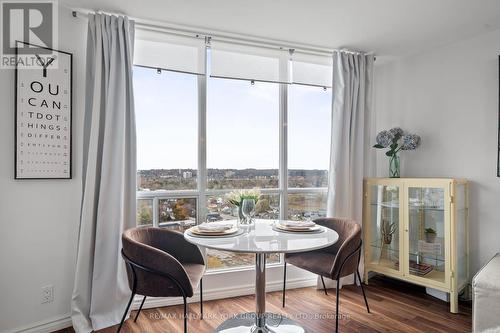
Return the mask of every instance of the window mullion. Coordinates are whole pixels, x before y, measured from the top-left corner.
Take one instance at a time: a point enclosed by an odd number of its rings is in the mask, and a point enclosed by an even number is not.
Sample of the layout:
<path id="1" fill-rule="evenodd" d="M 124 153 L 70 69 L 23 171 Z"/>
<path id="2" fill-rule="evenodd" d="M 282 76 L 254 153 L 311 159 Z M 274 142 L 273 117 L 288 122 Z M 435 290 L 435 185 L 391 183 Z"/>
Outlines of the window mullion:
<path id="1" fill-rule="evenodd" d="M 159 225 L 159 201 L 158 197 L 154 197 L 153 200 L 153 225 L 154 227 L 158 227 Z"/>
<path id="2" fill-rule="evenodd" d="M 207 169 L 206 138 L 206 125 L 207 105 L 207 91 L 209 71 L 210 66 L 208 58 L 208 53 L 210 49 L 209 45 L 209 41 L 207 41 L 207 45 L 205 49 L 205 75 L 199 75 L 198 78 L 198 171 L 198 202 L 197 217 L 198 223 L 205 222 L 206 212 Z"/>
<path id="3" fill-rule="evenodd" d="M 279 152 L 279 179 L 280 201 L 280 219 L 287 219 L 288 213 L 288 197 L 287 193 L 288 183 L 288 162 L 287 158 L 288 152 L 288 133 L 287 129 L 288 115 L 288 84 L 280 84 L 279 97 L 280 100 L 279 105 Z"/>

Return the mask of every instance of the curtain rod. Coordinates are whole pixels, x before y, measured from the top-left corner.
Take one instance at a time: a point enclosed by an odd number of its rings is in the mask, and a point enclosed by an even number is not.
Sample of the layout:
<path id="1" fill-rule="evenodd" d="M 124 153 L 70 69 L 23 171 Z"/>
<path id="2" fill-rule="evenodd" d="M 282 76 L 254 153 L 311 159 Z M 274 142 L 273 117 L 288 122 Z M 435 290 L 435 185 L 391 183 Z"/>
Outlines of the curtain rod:
<path id="1" fill-rule="evenodd" d="M 128 17 L 135 22 L 135 26 L 140 29 L 145 30 L 169 33 L 170 34 L 185 36 L 196 38 L 203 38 L 207 37 L 215 41 L 230 42 L 245 45 L 262 47 L 274 49 L 291 49 L 300 52 L 319 55 L 331 56 L 333 52 L 340 51 L 364 54 L 370 54 L 370 52 L 364 52 L 355 50 L 343 49 L 332 49 L 310 44 L 296 43 L 287 41 L 265 38 L 249 35 L 239 34 L 217 30 L 207 29 L 196 27 L 165 22 L 161 22 L 132 17 Z M 71 8 L 73 17 L 80 16 L 86 18 L 95 11 L 79 8 Z M 96 11 L 98 13 L 103 13 L 113 15 L 125 15 L 118 13 L 113 13 L 102 11 Z"/>

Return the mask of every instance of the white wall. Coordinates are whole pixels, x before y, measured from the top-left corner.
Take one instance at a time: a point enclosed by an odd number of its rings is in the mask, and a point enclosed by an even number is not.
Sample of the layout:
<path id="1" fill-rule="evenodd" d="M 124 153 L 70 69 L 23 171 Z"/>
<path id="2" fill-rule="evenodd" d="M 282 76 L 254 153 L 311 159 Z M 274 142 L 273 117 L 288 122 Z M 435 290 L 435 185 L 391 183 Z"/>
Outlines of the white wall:
<path id="1" fill-rule="evenodd" d="M 79 216 L 81 172 L 82 117 L 84 106 L 84 48 L 86 36 L 86 24 L 80 19 L 72 18 L 69 10 L 59 9 L 59 49 L 74 53 L 73 92 L 73 172 L 74 176 L 72 180 L 14 180 L 14 69 L 0 69 L 0 131 L 1 135 L 0 144 L 1 157 L 0 164 L 0 327 L 1 332 L 23 327 L 41 321 L 48 321 L 62 317 L 67 317 L 73 284 Z M 41 287 L 50 284 L 55 286 L 55 299 L 53 303 L 41 304 Z"/>
<path id="2" fill-rule="evenodd" d="M 425 53 L 405 58 L 398 61 L 376 67 L 376 85 L 375 94 L 376 128 L 380 130 L 398 126 L 421 135 L 422 145 L 416 152 L 402 152 L 402 177 L 463 177 L 471 180 L 470 211 L 471 267 L 473 273 L 495 253 L 500 251 L 500 178 L 496 177 L 497 155 L 498 115 L 498 56 L 500 52 L 500 29 L 486 34 L 437 49 L 430 49 Z M 377 168 L 379 176 L 388 176 L 388 159 L 379 151 Z"/>

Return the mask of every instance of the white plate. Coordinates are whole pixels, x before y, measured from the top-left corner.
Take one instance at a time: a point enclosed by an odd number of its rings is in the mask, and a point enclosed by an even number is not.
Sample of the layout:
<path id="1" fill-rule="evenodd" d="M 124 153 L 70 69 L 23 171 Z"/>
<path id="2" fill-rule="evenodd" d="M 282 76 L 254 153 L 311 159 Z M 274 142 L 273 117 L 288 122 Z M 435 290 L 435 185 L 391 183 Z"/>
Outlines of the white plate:
<path id="1" fill-rule="evenodd" d="M 306 228 L 293 228 L 285 227 L 279 224 L 274 224 L 273 226 L 273 230 L 281 232 L 298 233 L 319 233 L 324 231 L 324 229 L 322 226 L 316 225 L 314 227 Z"/>
<path id="2" fill-rule="evenodd" d="M 189 229 L 192 233 L 199 235 L 225 235 L 232 234 L 238 231 L 238 229 L 234 227 L 229 229 L 221 230 L 201 230 L 197 227 L 199 226 L 194 226 Z"/>
<path id="3" fill-rule="evenodd" d="M 230 233 L 219 234 L 209 233 L 205 233 L 199 234 L 195 233 L 191 230 L 192 228 L 189 229 L 185 231 L 189 236 L 203 238 L 216 238 L 233 237 L 238 236 L 244 233 L 246 231 L 242 229 L 235 229 L 235 231 Z"/>

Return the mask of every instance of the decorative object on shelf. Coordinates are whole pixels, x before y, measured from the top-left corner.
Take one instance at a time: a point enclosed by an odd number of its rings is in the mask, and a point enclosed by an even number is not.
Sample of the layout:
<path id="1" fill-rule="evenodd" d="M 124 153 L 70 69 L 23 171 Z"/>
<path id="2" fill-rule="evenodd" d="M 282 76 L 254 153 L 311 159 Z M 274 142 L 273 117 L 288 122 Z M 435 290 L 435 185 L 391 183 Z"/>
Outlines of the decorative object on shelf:
<path id="1" fill-rule="evenodd" d="M 417 263 L 416 261 L 411 260 L 409 263 L 409 272 L 414 275 L 419 276 L 423 276 L 427 274 L 433 270 L 433 266 L 428 264 Z M 399 262 L 395 262 L 395 268 L 399 270 Z"/>
<path id="2" fill-rule="evenodd" d="M 433 228 L 426 228 L 425 231 L 425 238 L 427 243 L 433 243 L 435 242 L 437 233 L 436 232 Z"/>
<path id="3" fill-rule="evenodd" d="M 376 140 L 376 144 L 372 147 L 380 149 L 390 148 L 385 154 L 390 158 L 389 163 L 389 176 L 392 178 L 400 178 L 400 159 L 398 154 L 402 150 L 415 150 L 420 145 L 421 137 L 415 134 L 405 133 L 400 127 L 396 127 L 389 130 L 384 130 L 378 133 Z"/>
<path id="4" fill-rule="evenodd" d="M 241 190 L 233 191 L 227 194 L 227 198 L 228 202 L 237 207 L 238 211 L 238 222 L 242 225 L 248 225 L 252 223 L 252 219 L 245 216 L 243 210 L 243 204 L 246 199 L 253 201 L 253 207 L 252 211 L 255 212 L 255 207 L 260 197 L 260 190 L 257 188 L 250 190 Z M 250 209 L 251 204 L 250 201 L 247 205 L 247 209 Z M 248 214 L 252 214 L 250 211 Z"/>
<path id="5" fill-rule="evenodd" d="M 71 154 L 72 94 L 72 54 L 65 52 L 37 46 L 36 47 L 47 52 L 45 53 L 35 54 L 37 60 L 35 65 L 21 61 L 19 50 L 34 46 L 28 43 L 16 41 L 16 60 L 15 79 L 15 93 L 16 97 L 15 112 L 15 179 L 71 179 Z"/>
<path id="6" fill-rule="evenodd" d="M 393 235 L 396 230 L 396 223 L 390 223 L 390 221 L 382 218 L 382 223 L 380 229 L 381 239 L 381 243 L 380 256 L 379 261 L 385 261 L 383 260 L 391 261 L 391 244 L 393 239 Z"/>
<path id="7" fill-rule="evenodd" d="M 382 240 L 383 244 L 387 244 L 388 245 L 392 243 L 392 239 L 393 235 L 396 230 L 396 225 L 395 223 L 391 223 L 387 220 L 383 220 L 383 222 L 381 226 L 381 230 Z"/>

